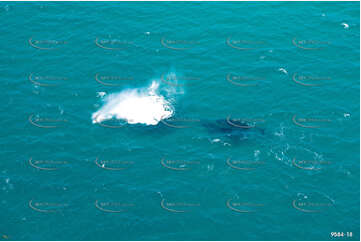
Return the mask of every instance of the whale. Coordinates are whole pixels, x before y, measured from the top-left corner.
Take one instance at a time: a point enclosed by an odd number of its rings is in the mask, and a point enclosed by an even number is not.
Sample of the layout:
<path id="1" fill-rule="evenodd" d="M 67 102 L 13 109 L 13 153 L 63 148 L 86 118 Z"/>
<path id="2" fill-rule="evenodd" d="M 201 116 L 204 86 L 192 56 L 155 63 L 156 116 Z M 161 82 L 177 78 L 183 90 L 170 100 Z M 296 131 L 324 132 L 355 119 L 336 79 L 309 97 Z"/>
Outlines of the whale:
<path id="1" fill-rule="evenodd" d="M 234 143 L 245 140 L 264 136 L 265 132 L 264 128 L 258 127 L 253 123 L 245 121 L 233 119 L 226 118 L 214 119 L 198 119 L 194 122 L 190 122 L 174 121 L 175 120 L 183 120 L 180 118 L 172 118 L 174 117 L 162 120 L 155 125 L 133 124 L 129 125 L 128 123 L 121 122 L 121 124 L 100 124 L 100 126 L 111 128 L 121 128 L 130 129 L 133 131 L 142 133 L 145 135 L 154 135 L 155 131 L 157 134 L 165 136 L 175 132 L 182 132 L 182 130 L 186 130 L 195 128 L 200 131 L 206 133 L 210 138 L 215 139 L 224 138 L 224 139 Z"/>
<path id="2" fill-rule="evenodd" d="M 154 128 L 159 129 L 166 133 L 171 132 L 178 132 L 183 129 L 192 128 L 203 129 L 203 132 L 207 133 L 208 136 L 213 139 L 217 139 L 222 138 L 230 142 L 235 143 L 249 139 L 253 138 L 262 137 L 266 134 L 264 128 L 258 127 L 253 123 L 246 121 L 234 119 L 226 118 L 220 118 L 218 119 L 199 119 L 199 122 L 189 123 L 175 123 L 170 121 L 174 119 L 165 120 L 161 122 Z M 178 118 L 173 118 L 176 120 Z"/>
<path id="3" fill-rule="evenodd" d="M 249 138 L 252 136 L 263 136 L 265 133 L 264 129 L 256 126 L 246 121 L 232 119 L 226 118 L 221 119 L 211 120 L 201 120 L 201 124 L 211 136 L 222 136 L 231 138 L 233 140 L 244 140 Z"/>

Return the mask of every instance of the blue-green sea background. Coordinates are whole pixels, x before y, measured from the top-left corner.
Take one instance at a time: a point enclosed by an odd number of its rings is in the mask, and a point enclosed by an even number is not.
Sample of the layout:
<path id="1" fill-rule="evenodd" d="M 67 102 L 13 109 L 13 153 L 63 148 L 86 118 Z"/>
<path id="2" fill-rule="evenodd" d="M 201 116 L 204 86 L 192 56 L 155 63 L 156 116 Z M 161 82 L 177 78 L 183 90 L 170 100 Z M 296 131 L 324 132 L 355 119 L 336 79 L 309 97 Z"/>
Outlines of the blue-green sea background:
<path id="1" fill-rule="evenodd" d="M 0 240 L 331 240 L 331 232 L 343 232 L 344 236 L 334 240 L 359 240 L 360 112 L 359 100 L 360 36 L 359 2 L 131 2 L 0 2 L 0 76 L 1 80 L 0 193 Z M 223 119 L 227 117 L 250 120 L 265 132 L 239 141 L 237 136 L 232 138 L 211 132 L 195 122 L 186 127 L 127 125 L 114 129 L 91 123 L 91 115 L 103 105 L 99 92 L 116 93 L 126 88 L 147 87 L 151 80 L 159 80 L 168 72 L 175 73 L 182 85 L 176 87 L 180 92 L 171 97 L 176 117 L 195 121 Z M 103 77 L 104 85 L 94 79 L 96 74 Z M 162 86 L 175 86 L 162 82 Z"/>

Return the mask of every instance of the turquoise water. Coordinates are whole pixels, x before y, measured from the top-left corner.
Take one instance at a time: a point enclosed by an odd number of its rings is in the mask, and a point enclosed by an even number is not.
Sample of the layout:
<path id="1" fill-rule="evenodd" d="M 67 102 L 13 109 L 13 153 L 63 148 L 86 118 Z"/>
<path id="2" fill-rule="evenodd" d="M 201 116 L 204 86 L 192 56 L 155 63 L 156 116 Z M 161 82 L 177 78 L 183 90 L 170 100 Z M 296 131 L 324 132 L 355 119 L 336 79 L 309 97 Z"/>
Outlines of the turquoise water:
<path id="1" fill-rule="evenodd" d="M 360 138 L 359 74 L 360 36 L 359 2 L 234 2 L 230 3 L 210 2 L 195 3 L 173 2 L 93 2 L 78 3 L 40 2 L 0 2 L 0 46 L 1 108 L 0 239 L 9 240 L 360 240 L 359 184 Z M 158 84 L 156 101 L 163 97 L 172 115 L 152 125 L 117 117 L 93 124 L 92 116 L 108 103 L 129 100 L 129 92 L 137 90 L 147 96 L 152 82 Z M 146 119 L 164 111 L 151 109 L 141 103 L 134 111 Z M 123 108 L 112 116 L 125 115 Z"/>

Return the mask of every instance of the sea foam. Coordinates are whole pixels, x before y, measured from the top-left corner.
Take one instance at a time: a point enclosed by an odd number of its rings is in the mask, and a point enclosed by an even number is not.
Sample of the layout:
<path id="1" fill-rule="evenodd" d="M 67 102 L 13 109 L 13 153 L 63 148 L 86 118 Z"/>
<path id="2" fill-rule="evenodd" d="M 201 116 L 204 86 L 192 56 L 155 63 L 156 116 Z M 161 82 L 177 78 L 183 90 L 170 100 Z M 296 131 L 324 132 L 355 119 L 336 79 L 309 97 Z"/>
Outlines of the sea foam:
<path id="1" fill-rule="evenodd" d="M 162 119 L 166 119 L 172 117 L 174 110 L 172 103 L 159 93 L 159 81 L 153 81 L 149 87 L 143 88 L 128 89 L 120 92 L 121 93 L 110 94 L 104 97 L 104 105 L 97 111 L 92 114 L 92 123 L 100 123 L 114 118 L 124 120 L 130 124 L 134 124 L 157 125 Z"/>

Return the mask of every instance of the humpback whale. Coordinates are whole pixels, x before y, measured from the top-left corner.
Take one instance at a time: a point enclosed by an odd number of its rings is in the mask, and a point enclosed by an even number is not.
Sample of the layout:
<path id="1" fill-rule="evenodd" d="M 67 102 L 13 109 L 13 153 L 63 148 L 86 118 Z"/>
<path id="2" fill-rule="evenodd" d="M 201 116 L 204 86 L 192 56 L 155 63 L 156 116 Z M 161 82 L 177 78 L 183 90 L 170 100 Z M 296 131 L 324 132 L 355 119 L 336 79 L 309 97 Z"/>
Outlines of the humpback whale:
<path id="1" fill-rule="evenodd" d="M 176 123 L 172 122 L 172 120 L 177 120 L 177 118 L 171 119 L 165 119 L 156 126 L 165 132 L 170 132 L 175 131 L 180 129 L 191 128 L 200 128 L 204 130 L 208 135 L 214 138 L 224 138 L 234 143 L 254 137 L 264 136 L 264 129 L 257 126 L 257 127 L 252 123 L 245 121 L 238 120 L 234 119 L 225 118 L 221 119 L 200 119 L 199 122 L 195 122 L 191 124 L 182 122 Z"/>
<path id="2" fill-rule="evenodd" d="M 206 128 L 206 129 L 211 135 L 229 137 L 231 140 L 236 141 L 247 139 L 250 135 L 264 135 L 264 129 L 255 126 L 248 122 L 234 119 L 224 118 L 226 119 L 208 120 L 202 120 L 201 125 Z"/>

